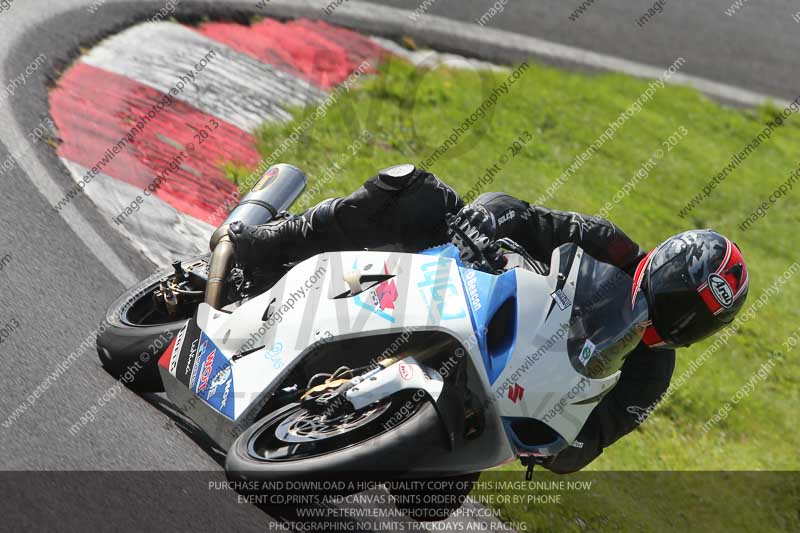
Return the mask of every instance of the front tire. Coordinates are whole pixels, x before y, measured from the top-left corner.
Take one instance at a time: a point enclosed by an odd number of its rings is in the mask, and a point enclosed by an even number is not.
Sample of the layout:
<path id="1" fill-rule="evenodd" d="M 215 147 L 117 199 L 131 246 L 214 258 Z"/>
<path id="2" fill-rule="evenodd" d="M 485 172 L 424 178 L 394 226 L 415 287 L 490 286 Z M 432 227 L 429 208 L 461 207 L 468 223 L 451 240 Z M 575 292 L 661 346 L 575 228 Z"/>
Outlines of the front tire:
<path id="1" fill-rule="evenodd" d="M 413 470 L 421 455 L 428 453 L 440 453 L 447 449 L 447 442 L 434 407 L 424 399 L 414 402 L 409 395 L 399 394 L 387 400 L 391 402 L 389 406 L 371 406 L 364 409 L 366 422 L 358 427 L 353 420 L 347 422 L 352 429 L 325 438 L 325 431 L 302 443 L 302 429 L 293 433 L 288 427 L 296 421 L 301 427 L 312 427 L 308 419 L 303 420 L 304 412 L 300 404 L 290 404 L 260 420 L 239 436 L 228 451 L 226 465 L 227 477 L 232 481 L 286 481 L 302 479 L 313 480 L 338 478 L 349 480 L 381 480 L 395 478 Z M 411 403 L 414 411 L 400 421 L 396 414 L 411 410 Z"/>

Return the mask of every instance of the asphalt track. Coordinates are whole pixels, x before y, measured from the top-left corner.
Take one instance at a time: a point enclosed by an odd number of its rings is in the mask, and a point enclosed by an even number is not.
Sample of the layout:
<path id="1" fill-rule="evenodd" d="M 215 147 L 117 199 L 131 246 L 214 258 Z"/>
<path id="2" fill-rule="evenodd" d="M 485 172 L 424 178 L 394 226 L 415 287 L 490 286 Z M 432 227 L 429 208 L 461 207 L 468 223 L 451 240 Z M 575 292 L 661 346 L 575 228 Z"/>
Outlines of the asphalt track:
<path id="1" fill-rule="evenodd" d="M 163 2 L 105 2 L 93 15 L 87 12 L 90 0 L 16 0 L 0 12 L 0 162 L 10 162 L 0 170 L 0 328 L 16 323 L 0 345 L 0 424 L 20 405 L 28 405 L 16 419 L 0 427 L 0 469 L 5 470 L 85 470 L 210 471 L 220 479 L 221 454 L 163 407 L 148 403 L 126 390 L 120 390 L 75 437 L 68 430 L 102 394 L 115 387 L 115 381 L 99 368 L 93 348 L 79 350 L 86 338 L 93 344 L 94 330 L 107 305 L 132 279 L 145 277 L 153 266 L 109 227 L 86 198 L 77 197 L 61 215 L 50 210 L 72 183 L 44 140 L 31 145 L 27 134 L 47 118 L 47 85 L 85 46 L 161 9 Z M 790 3 L 777 0 L 747 6 L 733 18 L 724 15 L 728 0 L 708 0 L 701 5 L 668 1 L 664 12 L 640 30 L 633 20 L 652 3 L 627 0 L 598 0 L 576 23 L 567 20 L 575 2 L 509 0 L 504 13 L 494 17 L 489 25 L 657 65 L 670 63 L 678 54 L 686 56 L 692 74 L 787 98 L 797 96 L 797 54 L 800 26 L 792 21 Z M 0 482 L 4 520 L 58 523 L 90 527 L 135 519 L 183 530 L 188 524 L 242 530 L 264 530 L 267 515 L 256 507 L 238 504 L 230 493 L 211 491 L 176 474 L 151 474 L 144 478 L 64 477 L 56 481 L 51 475 L 7 474 Z M 480 17 L 494 1 L 436 0 L 430 12 L 467 21 Z M 41 53 L 47 60 L 10 95 L 4 89 L 18 75 Z M 180 2 L 178 12 L 212 12 L 235 2 Z M 44 381 L 56 364 L 78 349 L 80 354 L 57 380 Z M 39 498 L 60 483 L 66 490 L 55 501 Z M 398 0 L 379 2 L 414 10 L 420 4 Z M 169 497 L 177 493 L 186 495 L 179 506 Z M 38 386 L 42 393 L 31 401 L 26 400 Z M 11 514 L 13 506 L 27 505 Z M 170 501 L 169 509 L 158 503 Z"/>
<path id="2" fill-rule="evenodd" d="M 719 82 L 787 99 L 794 99 L 800 92 L 799 54 L 800 48 L 800 24 L 793 17 L 800 9 L 800 5 L 790 0 L 767 0 L 746 3 L 734 16 L 725 15 L 735 0 L 662 0 L 662 12 L 653 16 L 641 27 L 636 21 L 655 4 L 655 0 L 596 0 L 573 22 L 569 17 L 584 0 L 501 0 L 505 5 L 502 12 L 488 19 L 486 27 L 501 29 L 651 65 L 670 65 L 678 55 L 687 59 L 686 72 Z M 374 3 L 412 10 L 429 6 L 424 12 L 466 22 L 473 22 L 483 17 L 499 0 L 369 0 Z"/>

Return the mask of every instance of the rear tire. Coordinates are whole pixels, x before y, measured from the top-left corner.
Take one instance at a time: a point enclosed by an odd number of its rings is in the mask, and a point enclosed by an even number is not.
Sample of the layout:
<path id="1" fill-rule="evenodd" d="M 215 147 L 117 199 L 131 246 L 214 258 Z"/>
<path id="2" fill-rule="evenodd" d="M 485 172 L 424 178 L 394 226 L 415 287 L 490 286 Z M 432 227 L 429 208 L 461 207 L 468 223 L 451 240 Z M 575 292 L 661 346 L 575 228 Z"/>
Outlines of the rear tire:
<path id="1" fill-rule="evenodd" d="M 173 269 L 167 268 L 159 271 L 125 291 L 108 308 L 105 321 L 100 325 L 97 340 L 97 352 L 102 365 L 113 377 L 121 380 L 130 388 L 139 392 L 160 392 L 164 390 L 158 369 L 157 360 L 170 344 L 179 330 L 186 324 L 187 319 L 146 325 L 137 324 L 131 318 L 131 311 L 137 307 L 148 303 L 145 299 L 151 298 L 152 292 L 163 281 L 174 273 Z M 202 258 L 194 258 L 183 262 L 189 264 L 197 261 Z"/>

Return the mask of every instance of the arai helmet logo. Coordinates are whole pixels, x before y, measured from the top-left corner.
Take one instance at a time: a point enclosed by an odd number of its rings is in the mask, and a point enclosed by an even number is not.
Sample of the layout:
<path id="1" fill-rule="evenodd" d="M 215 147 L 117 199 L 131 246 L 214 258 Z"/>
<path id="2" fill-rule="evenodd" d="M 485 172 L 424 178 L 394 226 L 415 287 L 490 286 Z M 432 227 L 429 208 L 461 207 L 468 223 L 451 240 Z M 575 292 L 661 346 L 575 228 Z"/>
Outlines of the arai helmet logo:
<path id="1" fill-rule="evenodd" d="M 711 274 L 708 279 L 708 283 L 713 296 L 723 307 L 728 308 L 733 304 L 733 291 L 730 285 L 725 278 L 717 274 Z"/>

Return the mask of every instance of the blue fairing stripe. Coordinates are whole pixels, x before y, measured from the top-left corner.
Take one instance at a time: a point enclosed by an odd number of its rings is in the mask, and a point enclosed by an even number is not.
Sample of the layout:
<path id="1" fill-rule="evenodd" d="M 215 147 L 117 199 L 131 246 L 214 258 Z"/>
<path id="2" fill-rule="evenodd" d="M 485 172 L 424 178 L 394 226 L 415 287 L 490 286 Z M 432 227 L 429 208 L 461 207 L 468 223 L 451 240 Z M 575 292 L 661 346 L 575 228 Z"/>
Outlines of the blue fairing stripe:
<path id="1" fill-rule="evenodd" d="M 500 375 L 505 367 L 515 346 L 517 330 L 515 318 L 514 326 L 507 339 L 502 339 L 493 351 L 488 348 L 488 326 L 498 309 L 507 301 L 516 297 L 517 289 L 515 272 L 512 270 L 499 275 L 495 275 L 461 267 L 459 270 L 475 333 L 490 383 L 493 384 Z"/>
<path id="2" fill-rule="evenodd" d="M 458 248 L 452 244 L 446 244 L 422 250 L 419 254 L 422 255 L 438 256 L 455 260 L 459 267 L 463 266 Z"/>
<path id="3" fill-rule="evenodd" d="M 505 339 L 495 353 L 490 353 L 487 343 L 487 331 L 488 325 L 501 305 L 511 298 L 516 298 L 517 287 L 515 271 L 511 270 L 499 275 L 490 274 L 464 267 L 457 247 L 451 244 L 426 249 L 421 254 L 453 259 L 459 265 L 459 272 L 472 323 L 490 383 L 493 384 L 502 372 L 506 365 L 515 345 L 517 330 L 515 319 L 514 328 L 510 339 Z"/>

